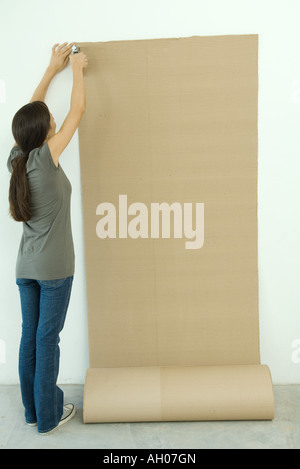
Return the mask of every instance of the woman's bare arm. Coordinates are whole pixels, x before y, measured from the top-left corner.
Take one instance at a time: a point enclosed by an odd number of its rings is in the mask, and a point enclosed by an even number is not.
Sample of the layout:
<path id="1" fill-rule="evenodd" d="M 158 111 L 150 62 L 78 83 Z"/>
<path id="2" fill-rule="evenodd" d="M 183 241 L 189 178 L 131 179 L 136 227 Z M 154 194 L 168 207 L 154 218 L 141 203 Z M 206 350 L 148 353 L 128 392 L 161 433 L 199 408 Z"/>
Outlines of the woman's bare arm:
<path id="1" fill-rule="evenodd" d="M 73 71 L 73 85 L 72 89 L 70 110 L 59 131 L 52 137 L 48 140 L 48 144 L 51 155 L 56 166 L 58 166 L 58 161 L 61 154 L 72 138 L 76 130 L 85 111 L 85 100 L 86 102 L 85 88 L 83 76 L 83 70 L 87 65 L 87 60 L 86 55 L 81 52 L 71 56 L 70 59 Z"/>
<path id="2" fill-rule="evenodd" d="M 57 43 L 52 48 L 52 52 L 50 62 L 46 70 L 31 99 L 30 102 L 37 101 L 45 101 L 46 94 L 48 90 L 50 84 L 55 75 L 59 72 L 64 69 L 67 64 L 69 60 L 71 50 L 74 43 L 69 43 L 69 46 L 67 42 L 61 45 Z M 18 146 L 18 145 L 15 141 L 13 147 Z"/>
<path id="3" fill-rule="evenodd" d="M 67 43 L 61 44 L 63 45 L 55 44 L 52 48 L 52 53 L 49 65 L 46 70 L 41 81 L 37 87 L 30 101 L 30 102 L 37 101 L 44 101 L 47 91 L 52 80 L 55 75 L 59 72 L 64 69 L 67 64 L 69 60 L 71 50 L 74 43 L 69 44 Z"/>

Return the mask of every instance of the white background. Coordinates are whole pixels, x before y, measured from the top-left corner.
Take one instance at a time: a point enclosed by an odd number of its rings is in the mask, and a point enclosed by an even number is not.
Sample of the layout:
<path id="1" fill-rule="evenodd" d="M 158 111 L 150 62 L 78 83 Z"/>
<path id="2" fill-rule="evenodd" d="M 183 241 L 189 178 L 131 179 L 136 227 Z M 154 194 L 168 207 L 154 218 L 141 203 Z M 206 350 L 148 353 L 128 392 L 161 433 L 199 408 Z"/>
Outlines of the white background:
<path id="1" fill-rule="evenodd" d="M 258 186 L 260 325 L 261 361 L 269 365 L 275 384 L 300 383 L 300 134 L 300 0 L 62 0 L 1 0 L 0 9 L 0 145 L 1 152 L 0 183 L 0 218 L 1 222 L 0 245 L 0 384 L 18 383 L 17 359 L 21 327 L 19 295 L 15 283 L 15 263 L 22 227 L 8 217 L 8 196 L 9 174 L 6 168 L 6 162 L 13 140 L 11 133 L 11 121 L 16 111 L 30 99 L 49 62 L 52 44 L 59 42 L 105 41 L 234 34 L 259 34 L 259 163 Z M 61 158 L 61 163 L 73 186 L 72 207 L 72 221 L 76 258 L 76 270 L 71 301 L 65 326 L 61 336 L 61 365 L 59 379 L 60 383 L 83 383 L 88 362 L 87 312 L 86 299 L 83 232 L 78 138 L 77 133 Z M 69 110 L 72 76 L 69 66 L 52 81 L 46 100 L 59 128 Z"/>

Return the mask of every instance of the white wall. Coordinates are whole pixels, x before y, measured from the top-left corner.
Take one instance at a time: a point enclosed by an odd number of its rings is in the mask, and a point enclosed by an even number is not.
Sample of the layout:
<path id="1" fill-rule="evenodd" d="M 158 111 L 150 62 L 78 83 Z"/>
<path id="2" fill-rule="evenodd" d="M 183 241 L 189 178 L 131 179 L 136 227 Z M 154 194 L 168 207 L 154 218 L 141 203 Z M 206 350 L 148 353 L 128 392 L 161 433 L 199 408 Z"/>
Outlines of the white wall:
<path id="1" fill-rule="evenodd" d="M 29 100 L 49 61 L 51 47 L 55 42 L 125 40 L 231 34 L 259 34 L 259 259 L 261 360 L 270 366 L 274 383 L 300 383 L 300 129 L 300 0 L 43 0 L 0 0 L 0 143 L 2 163 L 0 174 L 1 259 L 0 264 L 0 384 L 18 383 L 17 362 L 21 320 L 18 291 L 15 282 L 15 261 L 22 227 L 9 218 L 7 197 L 9 180 L 6 162 L 13 140 L 11 134 L 11 120 L 16 111 Z M 87 317 L 79 158 L 77 133 L 62 157 L 62 165 L 73 185 L 72 214 L 73 231 L 76 254 L 76 274 L 66 326 L 61 335 L 61 365 L 59 381 L 63 383 L 83 383 L 88 360 Z M 71 72 L 69 67 L 53 80 L 46 100 L 59 126 L 65 117 L 68 110 L 71 88 Z M 297 339 L 296 348 L 291 346 Z"/>

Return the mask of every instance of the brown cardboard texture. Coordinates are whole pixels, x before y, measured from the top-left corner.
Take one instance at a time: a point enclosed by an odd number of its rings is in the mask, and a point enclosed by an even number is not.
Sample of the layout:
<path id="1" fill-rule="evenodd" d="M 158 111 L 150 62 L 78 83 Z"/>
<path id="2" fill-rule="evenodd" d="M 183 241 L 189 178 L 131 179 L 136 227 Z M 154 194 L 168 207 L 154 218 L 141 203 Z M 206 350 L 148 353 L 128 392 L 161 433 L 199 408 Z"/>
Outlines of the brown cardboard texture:
<path id="1" fill-rule="evenodd" d="M 260 365 L 259 335 L 257 246 L 257 113 L 258 91 L 258 35 L 243 35 L 81 43 L 80 48 L 88 55 L 89 67 L 84 71 L 87 94 L 86 111 L 79 128 L 87 294 L 90 365 L 85 383 L 84 422 L 107 421 L 273 418 L 273 394 L 271 377 L 267 367 Z"/>

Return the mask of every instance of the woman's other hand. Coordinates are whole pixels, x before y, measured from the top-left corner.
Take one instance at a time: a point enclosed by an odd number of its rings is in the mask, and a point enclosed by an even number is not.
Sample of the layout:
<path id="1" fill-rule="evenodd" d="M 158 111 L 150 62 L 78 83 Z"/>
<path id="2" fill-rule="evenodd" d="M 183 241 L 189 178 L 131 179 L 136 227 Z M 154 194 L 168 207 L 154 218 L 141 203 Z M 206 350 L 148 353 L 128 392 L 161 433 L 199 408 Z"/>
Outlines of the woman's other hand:
<path id="1" fill-rule="evenodd" d="M 85 54 L 83 52 L 79 52 L 70 56 L 70 60 L 72 67 L 72 68 L 77 67 L 81 69 L 86 68 L 88 64 L 87 58 Z"/>
<path id="2" fill-rule="evenodd" d="M 65 68 L 69 61 L 71 50 L 72 52 L 72 46 L 76 43 L 71 43 L 69 44 L 66 42 L 62 44 L 63 45 L 55 44 L 52 48 L 52 53 L 50 61 L 49 68 L 54 71 L 53 72 L 57 73 L 59 72 Z"/>

